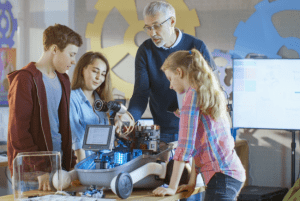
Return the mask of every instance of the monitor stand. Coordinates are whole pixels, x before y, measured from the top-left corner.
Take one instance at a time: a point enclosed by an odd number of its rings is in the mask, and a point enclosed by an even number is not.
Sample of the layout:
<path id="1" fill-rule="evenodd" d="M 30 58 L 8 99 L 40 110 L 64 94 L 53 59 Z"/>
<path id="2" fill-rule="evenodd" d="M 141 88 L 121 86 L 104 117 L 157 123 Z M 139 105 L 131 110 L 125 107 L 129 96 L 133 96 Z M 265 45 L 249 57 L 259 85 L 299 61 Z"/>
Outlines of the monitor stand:
<path id="1" fill-rule="evenodd" d="M 292 168 L 291 177 L 291 186 L 292 188 L 295 182 L 295 150 L 296 146 L 295 139 L 295 131 L 292 131 L 292 136 L 291 151 L 291 167 L 292 165 L 291 170 Z"/>

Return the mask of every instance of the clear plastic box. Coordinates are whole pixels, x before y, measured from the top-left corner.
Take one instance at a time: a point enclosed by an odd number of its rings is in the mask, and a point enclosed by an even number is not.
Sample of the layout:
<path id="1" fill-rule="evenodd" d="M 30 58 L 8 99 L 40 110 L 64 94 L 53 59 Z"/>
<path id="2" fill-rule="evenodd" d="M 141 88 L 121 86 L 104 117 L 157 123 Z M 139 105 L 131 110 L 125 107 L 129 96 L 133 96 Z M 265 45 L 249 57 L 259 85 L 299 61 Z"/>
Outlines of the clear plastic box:
<path id="1" fill-rule="evenodd" d="M 15 158 L 13 162 L 13 176 L 12 180 L 13 182 L 14 200 L 27 200 L 29 197 L 45 195 L 45 191 L 38 191 L 39 186 L 38 177 L 42 176 L 46 178 L 45 182 L 49 180 L 50 188 L 51 186 L 51 191 L 47 191 L 47 194 L 53 194 L 57 191 L 62 191 L 62 185 L 61 160 L 61 156 L 60 152 L 52 151 L 47 152 L 44 151 L 40 152 L 27 152 L 19 153 Z M 56 175 L 58 180 L 58 184 L 57 189 L 54 188 L 52 182 L 53 177 L 54 173 Z"/>

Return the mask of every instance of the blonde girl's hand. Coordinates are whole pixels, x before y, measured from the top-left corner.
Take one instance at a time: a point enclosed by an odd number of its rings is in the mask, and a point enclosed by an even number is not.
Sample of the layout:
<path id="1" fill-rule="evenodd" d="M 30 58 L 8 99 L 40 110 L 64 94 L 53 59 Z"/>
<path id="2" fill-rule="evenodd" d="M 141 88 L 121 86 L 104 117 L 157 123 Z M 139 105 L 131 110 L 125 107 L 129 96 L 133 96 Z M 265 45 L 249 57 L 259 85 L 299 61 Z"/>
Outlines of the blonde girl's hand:
<path id="1" fill-rule="evenodd" d="M 153 194 L 157 196 L 173 195 L 175 195 L 176 191 L 175 189 L 160 187 L 156 188 L 154 191 L 153 189 Z"/>
<path id="2" fill-rule="evenodd" d="M 188 184 L 186 185 L 180 185 L 178 188 L 176 193 L 178 193 L 183 191 L 187 191 L 189 192 L 185 195 L 185 199 L 186 198 L 190 197 L 193 193 L 195 189 L 195 185 Z"/>

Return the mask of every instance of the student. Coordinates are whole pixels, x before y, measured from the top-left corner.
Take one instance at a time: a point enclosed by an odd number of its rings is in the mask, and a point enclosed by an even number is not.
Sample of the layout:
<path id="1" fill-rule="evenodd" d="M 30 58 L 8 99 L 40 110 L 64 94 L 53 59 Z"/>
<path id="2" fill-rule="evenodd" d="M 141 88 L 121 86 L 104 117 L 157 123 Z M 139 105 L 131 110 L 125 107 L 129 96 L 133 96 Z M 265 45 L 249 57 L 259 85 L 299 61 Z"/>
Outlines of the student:
<path id="1" fill-rule="evenodd" d="M 190 195 L 194 190 L 196 182 L 196 174 L 202 173 L 206 185 L 205 200 L 210 201 L 234 200 L 237 196 L 245 180 L 245 171 L 234 149 L 234 141 L 230 131 L 230 124 L 226 114 L 226 104 L 225 97 L 212 70 L 198 50 L 194 49 L 190 51 L 179 51 L 172 54 L 167 58 L 161 68 L 170 82 L 170 89 L 174 90 L 178 93 L 186 93 L 183 101 L 183 105 L 180 112 L 179 135 L 178 144 L 174 158 L 174 165 L 169 188 L 159 187 L 152 192 L 157 195 L 173 195 L 184 190 L 188 190 Z M 192 173 L 188 184 L 177 187 L 185 164 L 193 156 Z"/>
<path id="2" fill-rule="evenodd" d="M 101 53 L 97 52 L 87 52 L 80 58 L 75 68 L 72 81 L 71 101 L 70 102 L 70 121 L 72 134 L 73 148 L 77 157 L 77 162 L 81 161 L 92 153 L 91 151 L 85 151 L 82 149 L 83 143 L 83 139 L 85 131 L 86 125 L 90 124 L 109 125 L 108 114 L 104 112 L 94 111 L 94 102 L 99 99 L 103 100 L 107 102 L 113 100 L 112 95 L 110 74 L 110 70 L 109 65 L 107 60 Z"/>
<path id="3" fill-rule="evenodd" d="M 43 32 L 43 41 L 44 51 L 42 57 L 36 62 L 31 62 L 20 70 L 10 73 L 7 77 L 10 84 L 8 96 L 9 108 L 8 136 L 7 140 L 8 158 L 8 162 L 11 173 L 13 176 L 13 161 L 17 154 L 21 152 L 52 151 L 57 151 L 61 152 L 62 158 L 62 168 L 68 171 L 73 168 L 76 162 L 76 158 L 72 150 L 72 145 L 69 118 L 70 81 L 66 72 L 71 66 L 75 64 L 75 56 L 79 48 L 82 44 L 81 36 L 66 26 L 58 24 L 49 27 Z M 40 183 L 39 189 L 50 190 L 49 181 Z"/>

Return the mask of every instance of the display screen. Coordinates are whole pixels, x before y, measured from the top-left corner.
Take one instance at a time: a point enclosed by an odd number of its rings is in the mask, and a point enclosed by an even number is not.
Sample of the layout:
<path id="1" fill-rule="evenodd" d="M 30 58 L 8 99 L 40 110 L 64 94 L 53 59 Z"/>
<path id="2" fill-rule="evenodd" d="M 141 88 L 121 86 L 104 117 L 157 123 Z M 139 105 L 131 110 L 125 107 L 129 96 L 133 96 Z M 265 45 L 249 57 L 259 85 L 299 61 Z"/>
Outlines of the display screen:
<path id="1" fill-rule="evenodd" d="M 87 125 L 86 128 L 84 136 L 83 145 L 83 149 L 86 150 L 92 150 L 96 151 L 101 150 L 110 150 L 114 147 L 115 131 L 115 127 L 111 125 Z"/>
<path id="2" fill-rule="evenodd" d="M 86 144 L 88 144 L 106 145 L 108 142 L 108 137 L 110 133 L 110 128 L 104 127 L 90 127 L 88 131 L 87 140 L 86 139 Z"/>
<path id="3" fill-rule="evenodd" d="M 299 130 L 300 128 L 299 118 L 300 114 L 300 59 L 235 59 L 233 62 L 233 127 L 238 128 L 286 129 L 295 130 Z"/>
<path id="4" fill-rule="evenodd" d="M 142 119 L 138 120 L 139 124 L 142 126 L 149 126 L 154 125 L 154 123 L 153 119 L 149 119 L 151 118 L 147 119 Z"/>

